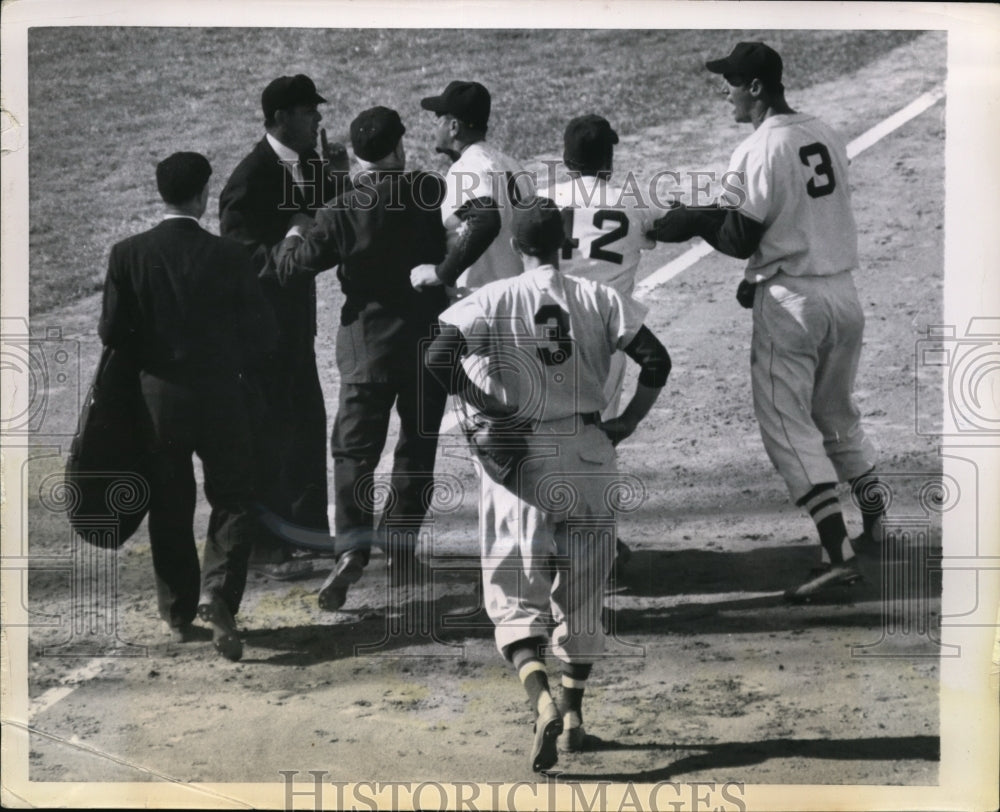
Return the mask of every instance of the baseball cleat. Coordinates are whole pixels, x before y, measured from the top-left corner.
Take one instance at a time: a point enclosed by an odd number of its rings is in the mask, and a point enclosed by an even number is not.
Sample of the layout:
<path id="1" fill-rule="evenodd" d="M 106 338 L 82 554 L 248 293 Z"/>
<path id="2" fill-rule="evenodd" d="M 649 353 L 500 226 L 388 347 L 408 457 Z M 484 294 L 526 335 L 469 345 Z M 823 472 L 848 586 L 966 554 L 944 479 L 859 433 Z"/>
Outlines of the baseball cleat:
<path id="1" fill-rule="evenodd" d="M 199 618 L 209 624 L 212 630 L 214 647 L 225 658 L 234 662 L 241 659 L 243 651 L 243 644 L 239 637 L 233 616 L 223 601 L 217 597 L 202 600 L 197 610 Z"/>
<path id="2" fill-rule="evenodd" d="M 324 582 L 318 593 L 318 602 L 321 609 L 328 611 L 335 611 L 341 608 L 346 601 L 348 587 L 358 581 L 362 576 L 365 564 L 363 556 L 356 552 L 347 552 L 341 558 L 337 565 Z"/>
<path id="3" fill-rule="evenodd" d="M 555 702 L 547 706 L 538 716 L 535 721 L 533 743 L 531 755 L 532 771 L 539 772 L 549 769 L 555 765 L 558 759 L 557 740 L 563 730 L 563 721 Z"/>
<path id="4" fill-rule="evenodd" d="M 785 600 L 795 603 L 804 603 L 831 588 L 849 586 L 862 581 L 863 577 L 857 566 L 857 562 L 853 559 L 843 563 L 817 568 L 811 571 L 809 579 L 799 586 L 788 590 L 784 593 Z"/>
<path id="5" fill-rule="evenodd" d="M 579 752 L 585 749 L 585 734 L 580 714 L 574 711 L 568 711 L 563 717 L 563 732 L 557 737 L 557 748 L 563 752 Z"/>

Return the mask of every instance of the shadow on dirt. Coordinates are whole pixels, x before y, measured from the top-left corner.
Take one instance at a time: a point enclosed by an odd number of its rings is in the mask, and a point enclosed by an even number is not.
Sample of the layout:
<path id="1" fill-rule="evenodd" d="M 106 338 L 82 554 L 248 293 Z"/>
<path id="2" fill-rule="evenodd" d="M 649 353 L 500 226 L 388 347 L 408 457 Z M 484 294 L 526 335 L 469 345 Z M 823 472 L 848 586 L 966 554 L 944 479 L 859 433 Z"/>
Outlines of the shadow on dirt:
<path id="1" fill-rule="evenodd" d="M 601 740 L 596 737 L 587 737 L 588 751 L 677 751 L 694 750 L 699 752 L 679 758 L 660 768 L 648 770 L 599 774 L 589 771 L 579 773 L 563 772 L 558 773 L 558 781 L 617 782 L 652 783 L 670 780 L 688 773 L 717 769 L 761 764 L 769 760 L 787 758 L 856 761 L 940 760 L 940 737 L 918 735 L 897 737 L 844 739 L 778 739 L 755 742 L 729 742 L 699 745 L 647 744 L 630 745 L 622 742 Z"/>
<path id="2" fill-rule="evenodd" d="M 766 548 L 744 553 L 693 551 L 635 553 L 627 571 L 608 596 L 604 627 L 611 638 L 628 647 L 630 637 L 641 635 L 661 636 L 742 632 L 804 631 L 827 627 L 877 630 L 884 622 L 887 612 L 880 572 L 876 569 L 865 583 L 837 589 L 806 607 L 785 603 L 781 591 L 795 581 L 794 573 L 806 573 L 815 553 L 810 549 Z M 494 628 L 484 609 L 477 558 L 468 556 L 436 557 L 431 582 L 418 589 L 389 589 L 373 601 L 378 608 L 343 609 L 333 625 L 318 624 L 249 630 L 244 639 L 252 646 L 275 651 L 275 655 L 259 660 L 274 665 L 307 665 L 354 656 L 383 654 L 401 656 L 427 646 L 446 657 L 459 657 L 463 641 L 492 639 Z M 740 591 L 755 593 L 745 598 L 710 599 L 724 590 L 728 596 Z"/>

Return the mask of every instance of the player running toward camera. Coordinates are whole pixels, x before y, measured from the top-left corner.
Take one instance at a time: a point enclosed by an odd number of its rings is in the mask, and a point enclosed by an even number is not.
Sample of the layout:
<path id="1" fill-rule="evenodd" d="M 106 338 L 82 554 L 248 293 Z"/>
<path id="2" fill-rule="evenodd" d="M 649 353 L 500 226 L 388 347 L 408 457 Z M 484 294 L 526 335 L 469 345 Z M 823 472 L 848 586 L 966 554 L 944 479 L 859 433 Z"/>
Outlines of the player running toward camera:
<path id="1" fill-rule="evenodd" d="M 481 468 L 484 499 L 481 504 L 480 529 L 485 608 L 494 624 L 497 649 L 516 668 L 536 716 L 531 755 L 532 768 L 539 772 L 555 765 L 558 745 L 570 750 L 583 749 L 582 700 L 586 680 L 605 643 L 601 619 L 604 588 L 613 559 L 615 531 L 612 493 L 620 486 L 613 445 L 632 434 L 657 398 L 669 375 L 670 359 L 664 347 L 643 324 L 645 308 L 607 286 L 561 274 L 558 257 L 565 238 L 559 210 L 551 200 L 540 198 L 514 211 L 512 244 L 523 260 L 526 270 L 515 278 L 494 282 L 452 305 L 440 318 L 444 328 L 427 349 L 427 366 L 486 423 L 494 420 L 502 449 L 504 426 L 517 425 L 525 448 L 504 477 L 484 459 Z M 621 348 L 642 366 L 635 394 L 620 417 L 603 423 L 598 415 L 605 406 L 604 385 L 613 352 Z M 543 656 L 548 647 L 560 662 L 563 689 L 556 705 L 550 692 Z M 465 355 L 484 359 L 483 377 L 471 381 L 461 362 Z"/>
<path id="2" fill-rule="evenodd" d="M 745 177 L 743 196 L 710 209 L 676 208 L 656 223 L 656 238 L 677 243 L 698 235 L 729 256 L 750 259 L 736 296 L 744 307 L 753 307 L 751 370 L 755 412 L 766 450 L 796 504 L 805 507 L 815 521 L 822 546 L 822 563 L 803 584 L 786 592 L 789 601 L 806 601 L 829 588 L 857 582 L 861 577 L 855 553 L 878 549 L 881 542 L 881 520 L 885 506 L 880 485 L 874 475 L 875 453 L 860 424 L 860 415 L 852 395 L 862 344 L 864 317 L 851 274 L 858 264 L 857 233 L 851 206 L 846 148 L 840 136 L 817 117 L 795 112 L 784 99 L 781 57 L 764 43 L 742 42 L 727 57 L 705 63 L 709 71 L 723 75 L 725 95 L 734 108 L 736 121 L 753 124 L 754 132 L 735 150 L 728 169 Z M 865 533 L 852 542 L 848 536 L 836 490 L 837 482 L 849 482 L 862 511 Z"/>

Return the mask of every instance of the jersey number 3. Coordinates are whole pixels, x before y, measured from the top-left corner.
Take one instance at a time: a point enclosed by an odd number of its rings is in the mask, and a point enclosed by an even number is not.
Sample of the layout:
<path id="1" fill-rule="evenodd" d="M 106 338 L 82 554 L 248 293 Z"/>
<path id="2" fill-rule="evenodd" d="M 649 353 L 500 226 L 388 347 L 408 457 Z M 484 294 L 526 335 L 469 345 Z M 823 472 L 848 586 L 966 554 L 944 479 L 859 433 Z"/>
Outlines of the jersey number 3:
<path id="1" fill-rule="evenodd" d="M 621 265 L 624 259 L 623 255 L 617 252 L 606 250 L 604 247 L 625 237 L 629 230 L 629 221 L 625 212 L 613 210 L 599 210 L 594 213 L 593 222 L 594 228 L 603 229 L 605 221 L 617 222 L 617 227 L 610 231 L 602 234 L 591 242 L 589 258 L 601 260 Z M 579 239 L 573 238 L 574 208 L 568 207 L 561 210 L 561 214 L 566 238 L 562 247 L 562 259 L 571 259 L 573 249 L 579 247 Z"/>
<path id="2" fill-rule="evenodd" d="M 567 313 L 556 304 L 548 304 L 540 307 L 536 312 L 534 318 L 535 325 L 541 328 L 542 337 L 537 347 L 537 354 L 545 366 L 555 366 L 565 363 L 570 357 L 572 353 L 572 341 L 569 330 L 569 318 Z"/>
<path id="3" fill-rule="evenodd" d="M 806 185 L 807 191 L 810 197 L 817 198 L 831 194 L 837 187 L 830 155 L 828 149 L 824 144 L 817 142 L 802 147 L 799 151 L 799 156 L 802 164 L 812 169 L 814 176 L 809 179 Z M 812 159 L 818 157 L 819 161 L 814 164 Z"/>

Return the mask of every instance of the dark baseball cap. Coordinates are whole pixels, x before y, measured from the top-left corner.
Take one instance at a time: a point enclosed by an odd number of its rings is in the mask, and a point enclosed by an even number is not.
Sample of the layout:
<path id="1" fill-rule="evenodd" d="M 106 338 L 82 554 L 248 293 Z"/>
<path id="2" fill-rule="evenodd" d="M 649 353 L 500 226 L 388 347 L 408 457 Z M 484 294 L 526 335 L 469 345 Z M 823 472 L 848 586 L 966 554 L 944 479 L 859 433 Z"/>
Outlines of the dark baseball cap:
<path id="1" fill-rule="evenodd" d="M 455 80 L 449 83 L 441 95 L 426 97 L 421 100 L 421 107 L 438 114 L 449 114 L 466 124 L 484 130 L 488 123 L 491 107 L 491 98 L 487 89 L 481 83 Z"/>
<path id="2" fill-rule="evenodd" d="M 572 119 L 567 125 L 564 135 L 564 161 L 568 166 L 597 169 L 603 165 L 611 152 L 611 147 L 619 142 L 619 137 L 605 118 L 592 114 L 586 114 Z"/>
<path id="3" fill-rule="evenodd" d="M 530 256 L 543 257 L 560 248 L 565 240 L 565 235 L 561 213 L 556 205 L 551 199 L 544 197 L 535 197 L 516 206 L 514 210 L 512 229 L 515 242 L 522 253 Z"/>
<path id="4" fill-rule="evenodd" d="M 287 109 L 300 105 L 311 105 L 327 102 L 324 98 L 317 93 L 314 82 L 307 76 L 303 74 L 298 74 L 294 76 L 282 76 L 269 83 L 262 93 L 261 98 L 262 109 L 266 118 L 271 118 L 276 110 Z"/>
<path id="5" fill-rule="evenodd" d="M 194 152 L 176 152 L 158 163 L 156 167 L 156 180 L 158 190 L 164 202 L 174 205 L 186 203 L 202 191 L 212 172 L 209 161 L 204 155 Z"/>
<path id="6" fill-rule="evenodd" d="M 706 62 L 706 68 L 713 73 L 728 75 L 737 75 L 748 80 L 757 78 L 766 83 L 777 84 L 781 82 L 783 65 L 780 55 L 766 44 L 759 42 L 739 42 L 728 57 Z"/>
<path id="7" fill-rule="evenodd" d="M 358 158 L 368 161 L 376 161 L 391 153 L 406 130 L 397 112 L 384 106 L 376 106 L 360 113 L 350 124 L 350 136 L 353 149 Z"/>

